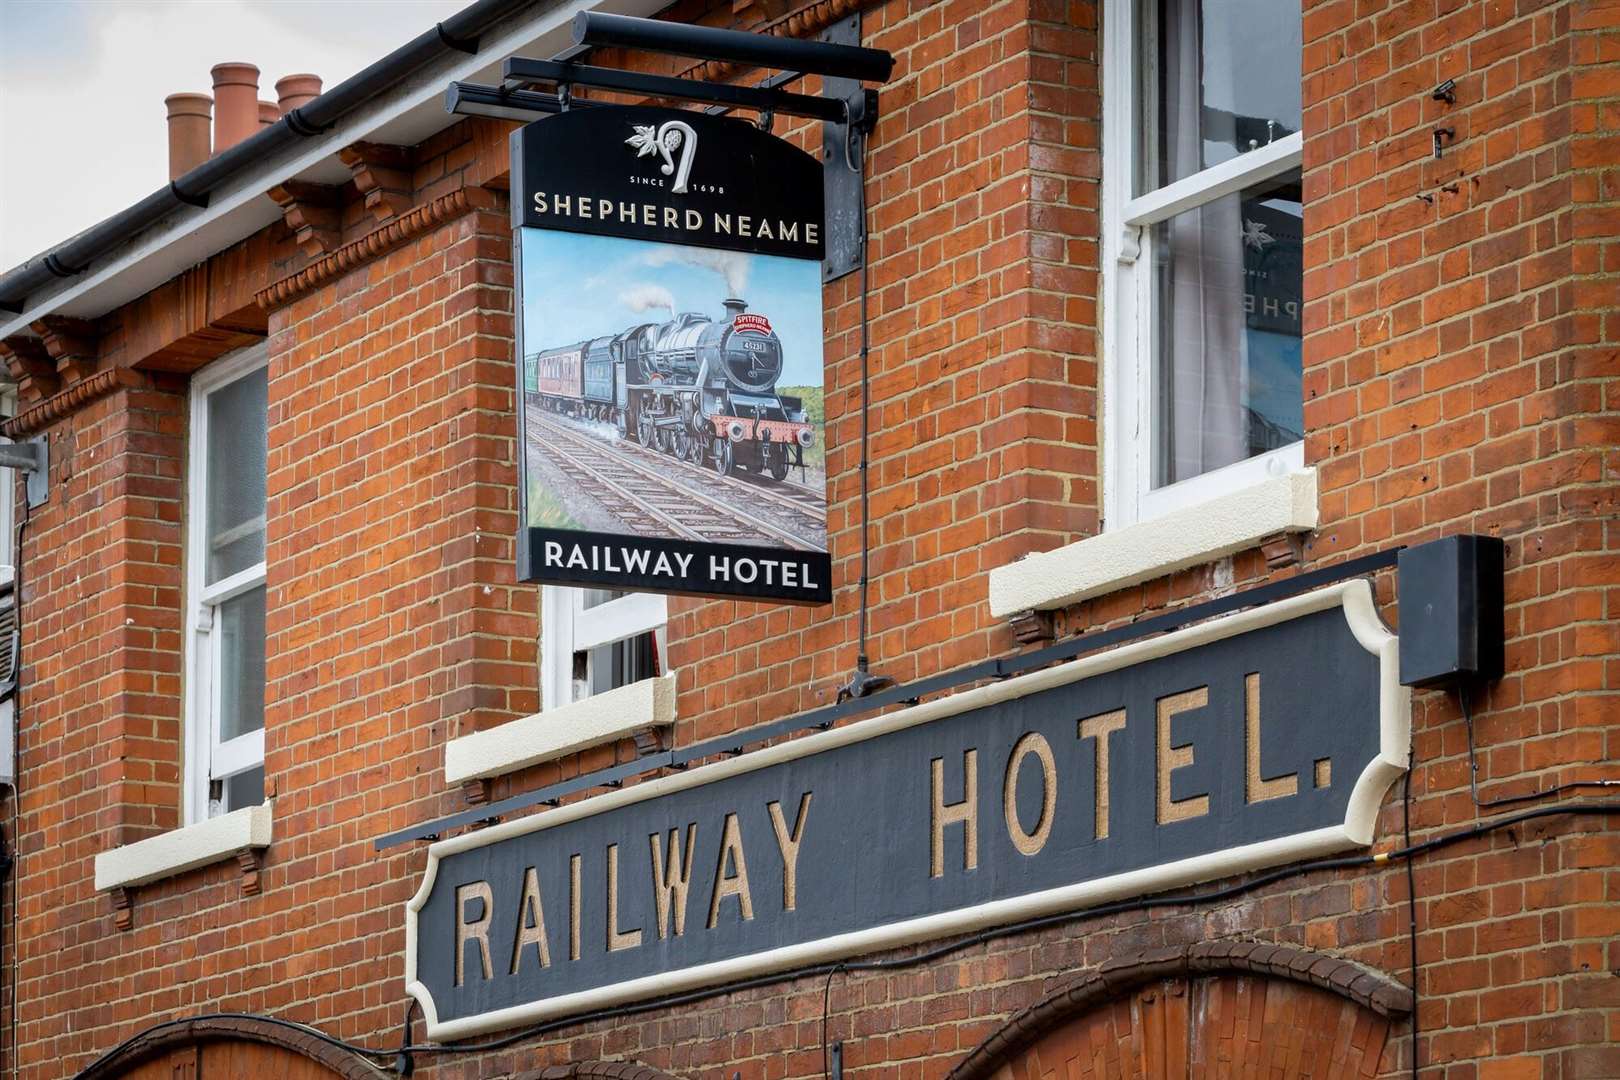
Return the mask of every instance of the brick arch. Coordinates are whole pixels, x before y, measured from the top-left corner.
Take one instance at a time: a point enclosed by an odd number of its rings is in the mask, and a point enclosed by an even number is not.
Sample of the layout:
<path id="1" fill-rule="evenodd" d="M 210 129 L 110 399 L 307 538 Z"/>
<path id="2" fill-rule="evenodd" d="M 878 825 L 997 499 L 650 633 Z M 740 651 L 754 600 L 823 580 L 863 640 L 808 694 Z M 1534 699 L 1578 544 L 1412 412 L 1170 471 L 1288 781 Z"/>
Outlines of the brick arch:
<path id="1" fill-rule="evenodd" d="M 1063 986 L 1017 1015 L 978 1045 L 949 1075 L 948 1080 L 1010 1080 L 1026 1076 L 1069 1075 L 1057 1067 L 1079 1065 L 1070 1072 L 1098 1080 L 1233 1075 L 1313 1076 L 1322 1080 L 1357 1077 L 1375 1073 L 1392 1022 L 1412 1011 L 1411 990 L 1387 976 L 1339 958 L 1291 946 L 1228 941 L 1155 950 L 1112 961 Z M 1310 1061 L 1308 1074 L 1297 1066 Z"/>
<path id="2" fill-rule="evenodd" d="M 518 1074 L 512 1080 L 682 1080 L 673 1074 L 631 1061 L 580 1061 L 572 1064 L 546 1067 L 540 1070 Z"/>
<path id="3" fill-rule="evenodd" d="M 166 1022 L 154 1026 L 126 1041 L 81 1072 L 75 1080 L 167 1080 L 178 1075 L 207 1080 L 212 1076 L 271 1075 L 280 1080 L 380 1080 L 390 1074 L 303 1027 L 254 1016 L 214 1016 Z"/>

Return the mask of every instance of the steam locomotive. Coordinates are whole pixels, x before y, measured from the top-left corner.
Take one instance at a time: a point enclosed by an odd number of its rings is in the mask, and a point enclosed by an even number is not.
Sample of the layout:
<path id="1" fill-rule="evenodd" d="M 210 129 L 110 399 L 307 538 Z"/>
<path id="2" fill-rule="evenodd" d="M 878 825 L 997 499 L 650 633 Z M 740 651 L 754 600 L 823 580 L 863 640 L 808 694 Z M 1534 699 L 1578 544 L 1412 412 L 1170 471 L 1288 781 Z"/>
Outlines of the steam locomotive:
<path id="1" fill-rule="evenodd" d="M 533 353 L 525 356 L 524 388 L 529 405 L 564 414 L 617 424 L 619 435 L 689 462 L 708 465 L 722 476 L 743 469 L 784 481 L 791 467 L 804 465 L 803 452 L 813 444 L 814 434 L 800 399 L 774 392 L 783 367 L 782 343 L 765 316 L 748 312 L 742 299 L 727 299 L 722 320 L 688 311 L 667 322 L 634 325 L 619 333 Z"/>

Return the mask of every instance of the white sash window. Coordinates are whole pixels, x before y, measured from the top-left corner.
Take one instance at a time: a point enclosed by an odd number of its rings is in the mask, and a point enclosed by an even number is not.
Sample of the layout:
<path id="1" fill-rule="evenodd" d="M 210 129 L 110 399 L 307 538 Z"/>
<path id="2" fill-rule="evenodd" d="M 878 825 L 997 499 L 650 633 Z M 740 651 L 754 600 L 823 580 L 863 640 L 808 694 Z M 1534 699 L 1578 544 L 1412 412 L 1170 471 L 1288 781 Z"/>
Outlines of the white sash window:
<path id="1" fill-rule="evenodd" d="M 666 597 L 647 593 L 623 593 L 600 589 L 547 586 L 542 589 L 542 708 L 548 710 L 664 673 L 664 625 L 667 619 Z"/>
<path id="2" fill-rule="evenodd" d="M 194 376 L 191 389 L 186 554 L 186 702 L 187 736 L 186 821 L 192 823 L 264 801 L 265 617 L 265 542 L 267 454 L 267 376 L 265 351 L 262 345 L 214 362 Z"/>
<path id="3" fill-rule="evenodd" d="M 1303 467 L 1302 373 L 1301 11 L 1276 0 L 1105 0 L 1103 241 L 1105 522 L 1112 529 L 1151 519 Z"/>

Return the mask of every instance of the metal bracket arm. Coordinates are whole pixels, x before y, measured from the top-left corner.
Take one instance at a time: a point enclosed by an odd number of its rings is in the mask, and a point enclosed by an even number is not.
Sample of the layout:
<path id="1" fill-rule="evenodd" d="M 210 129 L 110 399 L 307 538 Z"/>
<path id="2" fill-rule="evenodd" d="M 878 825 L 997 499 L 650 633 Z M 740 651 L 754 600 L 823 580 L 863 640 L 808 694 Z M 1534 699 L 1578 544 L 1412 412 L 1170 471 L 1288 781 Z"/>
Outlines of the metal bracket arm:
<path id="1" fill-rule="evenodd" d="M 45 443 L 31 441 L 20 443 L 0 443 L 0 467 L 33 472 L 44 471 L 47 463 Z"/>
<path id="2" fill-rule="evenodd" d="M 619 92 L 753 109 L 838 123 L 845 122 L 848 106 L 845 101 L 767 88 L 698 82 L 684 79 L 586 65 L 513 57 L 503 62 L 503 84 L 532 84 L 579 85 Z"/>

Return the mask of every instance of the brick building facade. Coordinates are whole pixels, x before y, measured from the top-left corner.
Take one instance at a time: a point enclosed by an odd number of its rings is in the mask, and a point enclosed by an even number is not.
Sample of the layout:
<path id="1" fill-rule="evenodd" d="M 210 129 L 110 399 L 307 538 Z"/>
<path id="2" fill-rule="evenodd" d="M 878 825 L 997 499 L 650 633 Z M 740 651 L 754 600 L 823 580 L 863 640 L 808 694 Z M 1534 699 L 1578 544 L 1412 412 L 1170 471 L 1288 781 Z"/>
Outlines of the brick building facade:
<path id="1" fill-rule="evenodd" d="M 564 18 L 544 3 L 500 12 L 473 55 L 446 47 L 324 131 L 146 226 L 78 274 L 0 299 L 17 409 L 4 434 L 49 440 L 49 497 L 20 524 L 17 780 L 6 801 L 5 1060 L 15 1076 L 225 1074 L 224 1048 L 246 1046 L 296 1077 L 387 1070 L 404 1021 L 403 909 L 423 878 L 425 844 L 374 849 L 381 835 L 636 757 L 627 737 L 462 784 L 444 772 L 448 743 L 542 712 L 542 593 L 515 578 L 517 439 L 507 121 L 449 117 L 421 95 L 515 53 L 556 52 Z M 1118 209 L 1146 195 L 1108 173 L 1119 138 L 1119 14 L 1178 5 L 920 0 L 680 3 L 659 17 L 807 38 L 859 10 L 863 43 L 895 55 L 868 152 L 870 371 L 870 653 L 873 670 L 904 683 L 1447 534 L 1480 533 L 1506 542 L 1506 675 L 1472 691 L 1412 690 L 1411 775 L 1387 794 L 1369 851 L 1383 854 L 1533 808 L 1599 803 L 1620 777 L 1620 527 L 1618 523 L 1620 10 L 1596 0 L 1329 0 L 1274 15 L 1301 19 L 1302 461 L 1163 512 L 1123 503 L 1116 465 L 1131 434 L 1115 357 L 1129 254 Z M 1186 886 L 1182 902 L 1071 918 L 907 964 L 926 944 L 877 954 L 889 967 L 786 978 L 552 1029 L 498 1050 L 414 1053 L 419 1075 L 773 1078 L 822 1075 L 834 1043 L 851 1076 L 1137 1075 L 1407 1075 L 1462 1079 L 1620 1077 L 1620 848 L 1612 816 L 1550 813 L 1373 865 Z M 675 680 L 667 745 L 684 746 L 832 703 L 855 667 L 860 601 L 861 275 L 847 275 L 825 289 L 828 522 L 835 599 L 825 608 L 672 598 L 659 663 Z M 164 869 L 98 889 L 97 857 L 220 822 L 194 747 L 197 502 L 206 372 L 262 364 L 266 401 L 262 572 L 213 609 L 263 586 L 263 814 L 201 856 L 145 853 Z M 758 71 L 599 49 L 593 62 L 752 83 Z M 385 1052 L 369 1059 L 255 1016 L 278 1018 Z M 1398 627 L 1393 570 L 1372 575 L 1383 618 Z M 819 130 L 796 121 L 786 137 L 819 149 Z"/>

